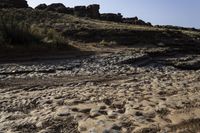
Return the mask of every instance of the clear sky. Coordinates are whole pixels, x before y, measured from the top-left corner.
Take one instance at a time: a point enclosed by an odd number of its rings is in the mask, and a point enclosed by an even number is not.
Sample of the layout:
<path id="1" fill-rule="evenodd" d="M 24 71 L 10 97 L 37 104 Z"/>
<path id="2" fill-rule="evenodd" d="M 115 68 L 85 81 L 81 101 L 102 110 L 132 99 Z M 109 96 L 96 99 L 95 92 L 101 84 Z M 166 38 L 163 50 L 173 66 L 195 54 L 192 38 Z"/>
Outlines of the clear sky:
<path id="1" fill-rule="evenodd" d="M 189 27 L 193 27 L 200 28 L 200 0 L 27 0 L 30 6 L 33 7 L 41 3 L 48 3 L 46 4 L 55 3 L 62 3 L 66 5 L 68 7 L 72 7 L 76 5 L 101 4 L 101 8 L 100 11 L 103 12 L 121 13 L 126 17 L 132 17 L 137 16 L 142 19 L 146 21 L 148 21 L 155 25 L 155 24 L 168 25 L 173 25 Z"/>

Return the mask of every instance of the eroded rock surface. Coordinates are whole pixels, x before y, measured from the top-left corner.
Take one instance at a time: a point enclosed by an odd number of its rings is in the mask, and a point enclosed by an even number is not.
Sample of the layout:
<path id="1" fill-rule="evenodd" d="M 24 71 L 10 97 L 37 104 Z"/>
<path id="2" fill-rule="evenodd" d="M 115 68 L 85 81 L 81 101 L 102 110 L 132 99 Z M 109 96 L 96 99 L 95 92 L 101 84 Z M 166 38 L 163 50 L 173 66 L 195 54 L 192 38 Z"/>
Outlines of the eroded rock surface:
<path id="1" fill-rule="evenodd" d="M 118 51 L 70 59 L 70 58 L 55 60 L 48 60 L 31 62 L 0 64 L 0 131 L 7 132 L 71 132 L 80 132 L 84 133 L 93 132 L 98 133 L 107 132 L 126 133 L 137 132 L 141 133 L 156 132 L 200 132 L 200 98 L 200 81 L 200 71 L 198 65 L 200 57 L 198 53 L 188 54 L 185 52 L 171 50 L 163 48 L 154 48 L 150 49 L 140 48 L 135 48 Z"/>

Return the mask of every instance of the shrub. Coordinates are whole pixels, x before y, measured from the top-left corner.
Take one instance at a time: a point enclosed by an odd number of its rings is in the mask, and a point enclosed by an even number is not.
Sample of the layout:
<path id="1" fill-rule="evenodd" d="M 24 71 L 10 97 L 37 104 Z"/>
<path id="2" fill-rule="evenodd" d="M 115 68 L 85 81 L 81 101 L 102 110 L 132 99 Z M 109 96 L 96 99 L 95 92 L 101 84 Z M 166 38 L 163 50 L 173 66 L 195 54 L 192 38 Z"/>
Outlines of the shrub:
<path id="1" fill-rule="evenodd" d="M 40 36 L 31 31 L 31 26 L 25 22 L 18 22 L 15 18 L 14 16 L 10 15 L 4 15 L 0 14 L 0 43 L 6 44 L 19 45 L 31 44 L 40 42 Z"/>
<path id="2" fill-rule="evenodd" d="M 52 29 L 47 29 L 45 36 L 44 40 L 43 38 L 43 43 L 47 44 L 53 48 L 63 49 L 67 47 L 68 43 L 68 42 L 65 37 L 64 37 L 54 30 Z"/>
<path id="3" fill-rule="evenodd" d="M 56 49 L 60 49 L 67 48 L 67 44 L 68 44 L 65 37 L 64 37 L 57 32 L 51 28 L 45 25 L 41 27 L 36 25 L 37 24 L 27 24 L 25 20 L 23 21 L 15 18 L 18 18 L 16 17 L 11 14 L 3 15 L 0 12 L 0 45 L 5 46 L 12 45 L 14 46 L 19 45 L 26 46 L 32 44 L 38 44 L 39 47 L 43 47 Z"/>

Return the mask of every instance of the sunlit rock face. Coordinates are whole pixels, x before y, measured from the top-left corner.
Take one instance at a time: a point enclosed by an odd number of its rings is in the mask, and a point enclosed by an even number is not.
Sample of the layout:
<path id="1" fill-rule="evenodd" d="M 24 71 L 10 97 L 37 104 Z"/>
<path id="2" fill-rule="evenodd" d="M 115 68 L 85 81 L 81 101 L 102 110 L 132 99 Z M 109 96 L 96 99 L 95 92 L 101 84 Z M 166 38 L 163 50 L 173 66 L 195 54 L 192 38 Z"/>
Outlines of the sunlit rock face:
<path id="1" fill-rule="evenodd" d="M 25 0 L 0 0 L 0 8 L 27 8 L 28 6 L 27 1 Z"/>

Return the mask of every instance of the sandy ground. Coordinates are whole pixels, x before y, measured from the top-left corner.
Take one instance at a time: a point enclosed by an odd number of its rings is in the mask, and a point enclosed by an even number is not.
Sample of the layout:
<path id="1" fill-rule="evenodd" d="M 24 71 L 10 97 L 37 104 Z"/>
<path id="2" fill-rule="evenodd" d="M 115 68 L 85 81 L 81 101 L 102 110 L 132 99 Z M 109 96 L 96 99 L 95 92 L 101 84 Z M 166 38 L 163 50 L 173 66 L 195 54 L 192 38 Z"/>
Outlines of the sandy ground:
<path id="1" fill-rule="evenodd" d="M 42 133 L 120 133 L 172 133 L 176 132 L 183 133 L 193 133 L 200 132 L 200 55 L 196 53 L 186 53 L 182 51 L 164 49 L 164 48 L 132 48 L 124 50 L 112 50 L 89 56 L 84 56 L 77 58 L 68 58 L 52 60 L 33 61 L 17 63 L 4 63 L 0 64 L 0 132 L 5 133 L 33 133 L 37 132 Z"/>

